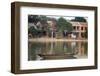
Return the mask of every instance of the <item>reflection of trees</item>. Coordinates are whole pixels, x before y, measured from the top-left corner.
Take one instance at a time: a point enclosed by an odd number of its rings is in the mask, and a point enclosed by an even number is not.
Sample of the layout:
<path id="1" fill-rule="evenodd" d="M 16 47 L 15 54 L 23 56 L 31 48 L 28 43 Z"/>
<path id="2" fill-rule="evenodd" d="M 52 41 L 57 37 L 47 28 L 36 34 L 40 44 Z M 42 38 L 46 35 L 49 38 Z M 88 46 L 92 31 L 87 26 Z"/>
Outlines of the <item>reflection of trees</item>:
<path id="1" fill-rule="evenodd" d="M 66 55 L 67 54 L 76 55 L 80 57 L 88 54 L 86 53 L 88 52 L 87 49 L 87 43 L 85 42 L 32 42 L 34 43 L 29 43 L 28 48 L 28 60 L 36 60 L 37 59 L 37 55 Z"/>
<path id="2" fill-rule="evenodd" d="M 88 53 L 87 48 L 87 43 L 83 42 L 85 43 L 79 42 L 78 41 L 77 47 L 78 45 L 77 49 L 79 57 L 80 56 L 87 55 L 87 51 Z"/>
<path id="3" fill-rule="evenodd" d="M 68 42 L 67 45 L 67 53 L 72 53 L 72 55 L 75 51 L 76 43 L 74 42 Z"/>
<path id="4" fill-rule="evenodd" d="M 32 43 L 28 43 L 28 60 L 36 60 L 36 52 L 34 49 L 36 49 L 37 48 L 32 46 L 34 45 Z M 31 48 L 33 48 L 35 48 L 33 49 Z"/>
<path id="5" fill-rule="evenodd" d="M 28 46 L 28 60 L 36 60 L 37 59 L 37 55 L 42 54 L 40 53 L 46 52 L 44 50 L 46 49 L 44 48 L 46 44 L 44 44 L 35 42 L 33 43 L 29 43 Z"/>

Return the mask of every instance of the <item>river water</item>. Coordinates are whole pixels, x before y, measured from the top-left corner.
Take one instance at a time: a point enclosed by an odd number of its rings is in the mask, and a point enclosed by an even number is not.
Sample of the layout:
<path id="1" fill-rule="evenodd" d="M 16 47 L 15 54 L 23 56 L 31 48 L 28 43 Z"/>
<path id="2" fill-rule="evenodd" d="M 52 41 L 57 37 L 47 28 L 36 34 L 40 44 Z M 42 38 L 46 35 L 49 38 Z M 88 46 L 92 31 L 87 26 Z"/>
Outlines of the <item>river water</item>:
<path id="1" fill-rule="evenodd" d="M 79 42 L 73 42 L 75 41 L 71 42 L 57 41 L 53 42 L 53 41 L 49 42 L 29 42 L 28 45 L 28 59 L 29 61 L 36 60 L 48 60 L 63 59 L 72 59 L 87 58 L 88 56 L 88 43 L 86 42 L 81 42 L 83 41 Z"/>

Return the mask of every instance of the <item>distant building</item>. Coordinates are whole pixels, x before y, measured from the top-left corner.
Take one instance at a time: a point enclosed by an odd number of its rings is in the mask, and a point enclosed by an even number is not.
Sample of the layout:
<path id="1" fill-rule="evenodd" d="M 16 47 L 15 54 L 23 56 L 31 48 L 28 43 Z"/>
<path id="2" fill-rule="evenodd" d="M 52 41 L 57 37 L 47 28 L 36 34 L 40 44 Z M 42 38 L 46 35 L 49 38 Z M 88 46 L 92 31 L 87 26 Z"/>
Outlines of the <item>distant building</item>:
<path id="1" fill-rule="evenodd" d="M 55 31 L 56 29 L 56 22 L 52 20 L 47 21 L 48 24 L 50 29 L 52 30 L 50 31 Z"/>
<path id="2" fill-rule="evenodd" d="M 54 19 L 50 19 L 52 20 L 48 20 L 47 22 L 49 26 L 48 25 L 50 32 L 51 30 L 50 36 L 52 37 L 56 37 L 56 33 L 57 29 L 56 24 L 56 20 Z"/>
<path id="3" fill-rule="evenodd" d="M 77 22 L 71 21 L 70 23 L 72 24 L 73 28 L 72 34 L 73 32 L 75 34 L 77 38 L 84 38 L 84 36 L 87 30 L 88 26 L 89 25 L 85 22 Z"/>

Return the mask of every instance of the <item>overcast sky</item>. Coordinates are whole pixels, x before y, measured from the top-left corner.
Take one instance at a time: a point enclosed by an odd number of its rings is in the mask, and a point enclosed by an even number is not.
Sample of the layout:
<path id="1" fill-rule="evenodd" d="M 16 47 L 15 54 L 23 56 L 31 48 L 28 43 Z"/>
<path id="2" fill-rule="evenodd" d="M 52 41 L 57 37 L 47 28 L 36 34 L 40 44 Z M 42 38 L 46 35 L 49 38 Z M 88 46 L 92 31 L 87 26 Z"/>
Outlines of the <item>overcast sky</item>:
<path id="1" fill-rule="evenodd" d="M 65 16 L 46 16 L 49 17 L 54 18 L 58 19 L 58 18 L 62 17 L 68 20 L 74 19 L 76 17 L 73 17 L 69 16 L 71 17 Z"/>
<path id="2" fill-rule="evenodd" d="M 44 16 L 52 18 L 56 18 L 57 19 L 61 17 L 65 18 L 66 20 L 70 20 L 75 19 L 75 16 L 61 16 L 57 15 L 59 16 L 53 15 L 44 15 Z M 88 22 L 88 17 L 84 17 L 85 18 Z M 42 15 L 41 14 L 41 16 L 42 16 Z"/>
<path id="3" fill-rule="evenodd" d="M 57 19 L 61 17 L 65 18 L 66 20 L 70 20 L 75 19 L 75 16 L 48 16 L 46 17 L 56 18 Z M 85 17 L 83 17 L 87 20 L 89 18 Z"/>

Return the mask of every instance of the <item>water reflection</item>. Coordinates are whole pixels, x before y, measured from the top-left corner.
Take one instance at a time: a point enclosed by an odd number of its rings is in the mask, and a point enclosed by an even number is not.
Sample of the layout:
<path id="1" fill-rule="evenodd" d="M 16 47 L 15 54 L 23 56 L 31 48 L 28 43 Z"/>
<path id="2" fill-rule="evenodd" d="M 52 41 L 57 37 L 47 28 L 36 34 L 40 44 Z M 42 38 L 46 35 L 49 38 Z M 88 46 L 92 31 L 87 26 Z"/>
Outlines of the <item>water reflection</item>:
<path id="1" fill-rule="evenodd" d="M 60 42 L 59 41 L 57 42 L 31 42 L 33 43 L 29 42 L 28 51 L 28 60 L 49 60 L 52 59 L 50 60 L 55 59 L 67 59 L 82 58 L 87 58 L 87 42 L 62 42 L 64 41 Z"/>

